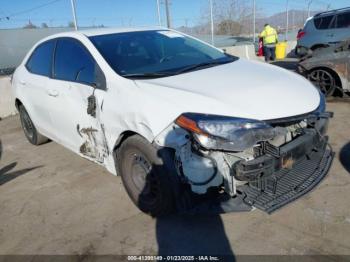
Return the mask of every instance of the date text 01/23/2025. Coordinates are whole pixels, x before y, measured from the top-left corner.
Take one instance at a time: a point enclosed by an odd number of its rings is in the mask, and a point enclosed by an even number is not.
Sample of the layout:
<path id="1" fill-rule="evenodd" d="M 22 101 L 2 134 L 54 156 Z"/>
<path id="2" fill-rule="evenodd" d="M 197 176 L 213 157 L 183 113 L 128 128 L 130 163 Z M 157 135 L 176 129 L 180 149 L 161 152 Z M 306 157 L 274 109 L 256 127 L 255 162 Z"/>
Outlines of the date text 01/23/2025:
<path id="1" fill-rule="evenodd" d="M 220 258 L 216 256 L 209 256 L 206 255 L 202 256 L 128 256 L 127 259 L 129 261 L 220 261 Z"/>

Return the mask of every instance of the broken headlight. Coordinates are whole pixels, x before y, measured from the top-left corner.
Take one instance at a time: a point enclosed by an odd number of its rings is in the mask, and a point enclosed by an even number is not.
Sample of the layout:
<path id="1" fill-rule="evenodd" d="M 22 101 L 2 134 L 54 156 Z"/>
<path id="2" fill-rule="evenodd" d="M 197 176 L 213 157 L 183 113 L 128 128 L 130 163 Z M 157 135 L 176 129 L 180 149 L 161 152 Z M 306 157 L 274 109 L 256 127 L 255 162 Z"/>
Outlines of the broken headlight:
<path id="1" fill-rule="evenodd" d="M 184 113 L 176 120 L 176 124 L 185 129 L 193 133 L 194 137 L 201 146 L 207 149 L 212 149 L 238 152 L 254 146 L 259 142 L 269 140 L 280 134 L 281 130 L 274 128 L 265 122 L 257 120 L 231 117 L 210 115 L 191 113 Z"/>

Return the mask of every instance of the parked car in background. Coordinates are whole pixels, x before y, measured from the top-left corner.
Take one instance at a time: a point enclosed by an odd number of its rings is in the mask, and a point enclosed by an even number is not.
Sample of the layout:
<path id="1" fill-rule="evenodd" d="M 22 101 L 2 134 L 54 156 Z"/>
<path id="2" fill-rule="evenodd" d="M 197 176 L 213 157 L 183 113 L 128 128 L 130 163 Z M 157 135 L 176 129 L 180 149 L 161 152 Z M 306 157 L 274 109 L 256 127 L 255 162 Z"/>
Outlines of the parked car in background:
<path id="1" fill-rule="evenodd" d="M 137 29 L 114 29 L 68 32 L 49 37 L 36 44 L 13 74 L 12 86 L 24 133 L 31 144 L 38 145 L 50 139 L 68 148 L 79 155 L 105 167 L 112 173 L 121 175 L 122 181 L 131 199 L 142 211 L 158 216 L 175 210 L 187 212 L 223 212 L 252 210 L 256 207 L 269 213 L 300 197 L 315 187 L 327 174 L 333 158 L 332 150 L 328 147 L 327 128 L 330 113 L 325 112 L 325 98 L 309 81 L 298 75 L 275 66 L 233 57 L 214 47 L 194 38 L 173 30 L 157 28 Z"/>
<path id="2" fill-rule="evenodd" d="M 299 31 L 297 37 L 297 41 L 296 54 L 300 56 L 306 55 L 308 52 L 308 50 L 315 50 L 321 48 L 327 47 L 333 45 L 350 38 L 350 7 L 338 9 L 320 13 L 308 19 L 305 24 L 303 29 Z"/>
<path id="3" fill-rule="evenodd" d="M 327 96 L 337 95 L 346 96 L 350 91 L 350 39 L 334 46 L 317 50 L 311 52 L 300 60 L 298 68 L 298 71 L 307 78 Z"/>

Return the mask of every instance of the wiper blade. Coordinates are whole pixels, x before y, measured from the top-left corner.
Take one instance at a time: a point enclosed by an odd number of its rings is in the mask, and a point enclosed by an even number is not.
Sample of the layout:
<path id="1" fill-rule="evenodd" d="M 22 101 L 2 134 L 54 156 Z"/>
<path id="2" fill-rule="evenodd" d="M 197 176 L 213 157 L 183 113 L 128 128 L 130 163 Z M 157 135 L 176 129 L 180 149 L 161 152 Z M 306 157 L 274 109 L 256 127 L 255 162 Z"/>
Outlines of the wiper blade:
<path id="1" fill-rule="evenodd" d="M 122 76 L 128 78 L 153 78 L 164 77 L 174 75 L 171 73 L 133 73 L 131 74 L 125 74 L 120 76 Z"/>
<path id="2" fill-rule="evenodd" d="M 192 65 L 184 68 L 176 72 L 176 74 L 178 74 L 192 71 L 197 69 L 210 67 L 211 66 L 224 64 L 229 63 L 234 61 L 232 60 L 229 60 L 225 61 L 214 61 L 203 63 Z"/>

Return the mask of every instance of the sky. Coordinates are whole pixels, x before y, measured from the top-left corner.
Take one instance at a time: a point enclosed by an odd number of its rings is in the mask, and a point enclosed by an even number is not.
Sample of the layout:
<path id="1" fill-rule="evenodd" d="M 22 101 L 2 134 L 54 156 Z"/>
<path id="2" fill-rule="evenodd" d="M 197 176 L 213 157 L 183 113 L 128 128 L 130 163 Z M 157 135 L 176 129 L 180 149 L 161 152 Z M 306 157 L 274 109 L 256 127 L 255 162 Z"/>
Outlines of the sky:
<path id="1" fill-rule="evenodd" d="M 154 25 L 158 24 L 157 9 L 156 0 L 76 0 L 76 5 L 78 25 L 83 27 L 95 25 L 116 26 L 135 26 Z M 33 24 L 40 26 L 43 22 L 50 26 L 66 26 L 70 20 L 72 22 L 71 0 L 0 0 L 0 29 L 9 28 L 21 27 L 28 23 L 29 19 Z M 171 3 L 170 8 L 173 26 L 176 27 L 183 25 L 193 26 L 198 23 L 208 7 L 209 0 L 170 0 Z M 257 10 L 260 14 L 268 16 L 276 13 L 286 11 L 286 0 L 256 0 Z M 350 6 L 349 0 L 312 0 L 311 9 L 316 11 L 325 10 L 329 4 L 331 9 Z M 306 10 L 308 0 L 289 0 L 289 9 Z M 161 2 L 161 10 L 162 24 L 165 25 L 165 12 L 164 4 Z M 248 7 L 252 5 L 253 0 L 242 0 Z M 224 0 L 213 0 L 213 2 L 218 1 L 226 1 Z M 158 0 L 162 2 L 165 0 Z"/>

